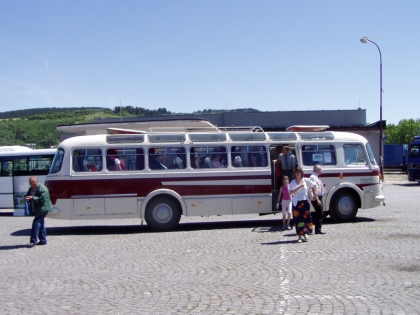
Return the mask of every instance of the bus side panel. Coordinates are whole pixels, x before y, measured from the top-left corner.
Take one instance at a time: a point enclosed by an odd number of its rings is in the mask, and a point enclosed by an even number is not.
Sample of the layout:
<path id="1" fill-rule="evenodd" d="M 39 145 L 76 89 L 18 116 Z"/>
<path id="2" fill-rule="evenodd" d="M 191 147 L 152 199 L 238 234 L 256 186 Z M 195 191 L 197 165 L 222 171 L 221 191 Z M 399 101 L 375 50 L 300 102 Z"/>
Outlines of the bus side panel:
<path id="1" fill-rule="evenodd" d="M 52 211 L 53 212 L 49 213 L 48 218 L 57 219 L 69 220 L 73 219 L 73 200 L 71 199 L 59 199 L 53 206 Z"/>
<path id="2" fill-rule="evenodd" d="M 233 198 L 232 202 L 233 204 L 233 214 L 242 214 L 265 213 L 272 213 L 271 205 L 272 206 L 270 194 L 266 196 L 261 196 L 247 197 L 243 196 L 239 198 Z"/>
<path id="3" fill-rule="evenodd" d="M 79 216 L 103 215 L 105 215 L 105 203 L 104 198 L 88 198 L 84 199 L 74 199 L 73 204 L 74 202 L 74 209 L 73 211 L 74 217 Z"/>
<path id="4" fill-rule="evenodd" d="M 137 197 L 133 197 L 135 198 L 105 198 L 105 215 L 126 214 L 134 214 L 138 213 L 137 210 Z"/>
<path id="5" fill-rule="evenodd" d="M 13 178 L 11 177 L 0 177 L 0 208 L 9 209 L 10 209 L 14 207 L 13 188 L 12 190 L 13 184 Z"/>
<path id="6" fill-rule="evenodd" d="M 188 197 L 184 198 L 185 203 L 187 208 L 187 216 L 198 216 L 221 215 L 232 215 L 232 197 L 208 196 L 205 197 L 201 196 L 196 197 Z"/>
<path id="7" fill-rule="evenodd" d="M 364 204 L 364 208 L 362 209 L 366 209 L 378 207 L 382 205 L 384 201 L 380 198 L 375 198 L 378 197 L 383 197 L 382 185 L 381 184 L 378 184 L 374 185 L 365 186 L 363 189 Z"/>

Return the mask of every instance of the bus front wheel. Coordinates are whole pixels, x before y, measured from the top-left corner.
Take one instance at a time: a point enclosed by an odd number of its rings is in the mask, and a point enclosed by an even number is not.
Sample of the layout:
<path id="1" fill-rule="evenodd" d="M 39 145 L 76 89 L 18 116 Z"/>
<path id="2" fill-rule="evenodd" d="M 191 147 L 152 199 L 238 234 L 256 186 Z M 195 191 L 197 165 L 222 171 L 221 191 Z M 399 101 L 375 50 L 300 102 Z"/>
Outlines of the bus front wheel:
<path id="1" fill-rule="evenodd" d="M 158 198 L 151 201 L 148 205 L 146 209 L 145 218 L 147 224 L 152 230 L 157 231 L 168 231 L 174 229 L 178 225 L 181 216 L 181 212 L 177 203 L 173 200 L 169 198 Z"/>
<path id="2" fill-rule="evenodd" d="M 337 195 L 333 200 L 332 205 L 332 209 L 330 209 L 329 213 L 333 220 L 337 222 L 344 222 L 353 220 L 356 216 L 358 209 L 357 203 L 355 198 L 352 193 L 346 192 L 342 192 Z"/>

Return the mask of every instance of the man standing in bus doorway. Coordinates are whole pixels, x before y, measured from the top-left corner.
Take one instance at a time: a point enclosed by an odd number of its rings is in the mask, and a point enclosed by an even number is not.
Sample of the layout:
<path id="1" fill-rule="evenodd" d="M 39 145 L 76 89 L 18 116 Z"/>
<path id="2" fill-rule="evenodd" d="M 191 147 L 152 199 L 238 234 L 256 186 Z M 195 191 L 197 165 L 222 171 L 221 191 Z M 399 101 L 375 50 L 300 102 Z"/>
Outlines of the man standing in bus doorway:
<path id="1" fill-rule="evenodd" d="M 316 183 L 316 190 L 317 194 L 314 194 L 314 199 L 310 201 L 315 210 L 315 214 L 313 216 L 313 222 L 315 226 L 315 234 L 327 234 L 322 231 L 323 213 L 323 208 L 322 199 L 325 194 L 325 188 L 320 178 L 318 177 L 322 174 L 322 169 L 320 165 L 316 164 L 313 169 L 313 172 L 309 179 Z"/>
<path id="2" fill-rule="evenodd" d="M 31 235 L 29 247 L 33 247 L 36 245 L 47 245 L 46 230 L 44 220 L 47 215 L 50 210 L 51 212 L 52 205 L 49 194 L 49 191 L 47 187 L 39 183 L 37 177 L 31 176 L 29 179 L 30 188 L 26 194 L 25 200 L 30 203 L 32 212 L 35 216 L 33 222 L 31 231 Z M 38 237 L 40 241 L 37 243 Z"/>
<path id="3" fill-rule="evenodd" d="M 281 172 L 281 177 L 280 182 L 282 186 L 284 181 L 284 176 L 288 176 L 290 180 L 294 178 L 294 172 L 296 168 L 297 162 L 296 163 L 296 158 L 292 153 L 289 146 L 288 145 L 284 145 L 282 149 L 282 153 L 278 156 L 277 163 L 278 164 L 280 164 Z"/>

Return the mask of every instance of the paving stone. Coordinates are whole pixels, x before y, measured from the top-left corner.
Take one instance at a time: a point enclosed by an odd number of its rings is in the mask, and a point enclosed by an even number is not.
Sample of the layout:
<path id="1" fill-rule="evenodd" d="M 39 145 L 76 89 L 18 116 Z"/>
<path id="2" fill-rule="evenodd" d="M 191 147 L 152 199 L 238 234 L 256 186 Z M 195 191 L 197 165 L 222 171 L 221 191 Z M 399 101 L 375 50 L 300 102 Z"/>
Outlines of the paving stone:
<path id="1" fill-rule="evenodd" d="M 280 231 L 281 215 L 267 216 L 249 215 L 183 218 L 175 232 L 153 233 L 138 220 L 65 221 L 46 219 L 49 245 L 30 248 L 23 246 L 28 243 L 32 218 L 0 215 L 0 313 L 9 314 L 246 314 L 413 314 L 419 313 L 420 271 L 420 212 L 414 198 L 420 194 L 420 185 L 390 178 L 385 181 L 384 188 L 387 206 L 361 211 L 353 222 L 337 224 L 326 218 L 324 226 L 327 235 L 312 235 L 308 243 L 296 244 L 294 231 Z"/>

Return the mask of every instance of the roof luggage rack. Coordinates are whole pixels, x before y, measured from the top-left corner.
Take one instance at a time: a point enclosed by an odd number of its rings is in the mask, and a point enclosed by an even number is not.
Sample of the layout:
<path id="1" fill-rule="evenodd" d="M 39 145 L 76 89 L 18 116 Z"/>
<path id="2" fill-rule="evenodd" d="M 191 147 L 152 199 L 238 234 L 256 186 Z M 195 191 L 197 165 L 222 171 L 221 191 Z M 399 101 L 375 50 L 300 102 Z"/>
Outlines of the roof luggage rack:
<path id="1" fill-rule="evenodd" d="M 329 128 L 331 127 L 327 125 L 294 125 L 289 127 L 288 128 L 287 126 L 286 131 L 303 132 L 313 132 L 317 131 L 317 132 L 321 131 L 325 131 L 328 127 Z"/>
<path id="2" fill-rule="evenodd" d="M 107 128 L 108 134 L 154 134 L 191 133 L 215 133 L 238 132 L 264 132 L 263 128 L 256 126 L 240 126 L 220 127 L 214 126 L 216 127 L 154 127 L 150 128 L 146 131 L 138 130 L 127 129 L 115 128 Z"/>

